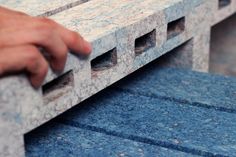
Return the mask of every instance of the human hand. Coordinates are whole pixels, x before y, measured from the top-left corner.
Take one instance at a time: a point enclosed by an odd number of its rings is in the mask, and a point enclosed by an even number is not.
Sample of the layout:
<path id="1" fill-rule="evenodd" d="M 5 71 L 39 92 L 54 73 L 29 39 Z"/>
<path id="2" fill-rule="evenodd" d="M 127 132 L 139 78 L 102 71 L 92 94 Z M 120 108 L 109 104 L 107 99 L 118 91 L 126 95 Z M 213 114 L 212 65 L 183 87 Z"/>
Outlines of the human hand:
<path id="1" fill-rule="evenodd" d="M 77 33 L 69 30 L 60 25 L 53 21 L 47 18 L 39 17 L 32 17 L 23 13 L 15 11 L 0 7 L 0 76 L 10 73 L 21 72 L 27 72 L 30 81 L 33 86 L 37 88 L 41 85 L 47 73 L 49 64 L 54 71 L 59 72 L 63 70 L 66 62 L 68 52 L 71 50 L 75 53 L 85 55 L 89 55 L 92 49 L 90 44 L 85 40 Z M 39 49 L 42 48 L 47 54 L 47 59 L 43 56 Z"/>

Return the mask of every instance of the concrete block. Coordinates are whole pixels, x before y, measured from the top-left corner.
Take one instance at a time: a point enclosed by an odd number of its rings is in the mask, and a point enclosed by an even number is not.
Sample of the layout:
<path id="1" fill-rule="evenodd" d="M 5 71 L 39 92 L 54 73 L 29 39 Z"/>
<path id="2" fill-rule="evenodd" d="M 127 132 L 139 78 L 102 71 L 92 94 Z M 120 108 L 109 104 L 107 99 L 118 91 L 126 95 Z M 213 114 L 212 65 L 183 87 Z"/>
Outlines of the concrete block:
<path id="1" fill-rule="evenodd" d="M 3 157 L 24 157 L 24 145 L 23 136 L 24 132 L 22 129 L 23 123 L 22 112 L 22 108 L 25 106 L 31 107 L 31 100 L 29 99 L 34 99 L 33 95 L 28 95 L 28 94 L 27 90 L 31 91 L 32 89 L 25 77 L 21 76 L 17 76 L 19 77 L 3 78 L 1 81 L 1 85 L 0 90 L 3 92 L 0 92 L 0 98 L 1 102 L 0 109 L 0 156 Z M 11 86 L 11 90 L 7 90 L 9 89 L 9 85 Z M 26 101 L 22 101 L 22 97 L 24 100 Z"/>
<path id="2" fill-rule="evenodd" d="M 69 56 L 65 71 L 61 76 L 54 75 L 51 70 L 48 75 L 44 85 L 41 91 L 37 91 L 40 101 L 35 101 L 31 100 L 31 107 L 23 107 L 22 112 L 22 116 L 24 120 L 24 125 L 23 127 L 26 132 L 44 123 L 101 90 L 162 55 L 201 32 L 200 28 L 209 26 L 208 21 L 203 19 L 206 12 L 209 11 L 209 4 L 204 1 L 166 1 L 158 2 L 153 0 L 143 1 L 122 1 L 122 3 L 115 1 L 94 0 L 72 8 L 50 17 L 69 28 L 79 32 L 93 44 L 93 53 L 88 60 L 83 60 L 71 54 Z M 135 45 L 138 50 L 144 46 L 145 52 L 137 55 L 135 52 Z M 201 23 L 203 26 L 194 27 L 197 21 L 207 21 Z M 105 54 L 105 63 L 97 58 Z M 178 33 L 178 27 L 182 27 L 184 21 L 184 29 Z M 114 51 L 116 58 L 109 57 Z M 93 65 L 101 67 L 94 70 Z M 172 34 L 170 38 L 168 40 L 168 34 Z M 199 53 L 194 54 L 201 58 Z M 145 47 L 151 43 L 151 47 Z M 188 59 L 184 59 L 183 62 L 187 62 Z M 62 86 L 59 82 L 64 82 Z M 202 66 L 208 63 L 203 64 L 200 62 Z M 27 92 L 32 93 L 32 91 Z"/>
<path id="3" fill-rule="evenodd" d="M 193 155 L 179 151 L 169 149 L 158 146 L 148 144 L 127 139 L 110 135 L 107 135 L 99 132 L 73 127 L 67 125 L 63 125 L 59 123 L 52 123 L 37 130 L 33 132 L 26 136 L 26 157 L 43 157 L 47 156 L 54 157 L 63 157 L 67 156 L 72 157 L 78 156 L 89 157 L 108 157 L 127 156 L 138 157 L 149 156 L 147 157 L 156 156 L 166 156 L 181 157 L 188 156 L 192 157 Z"/>
<path id="4" fill-rule="evenodd" d="M 191 23 L 199 21 L 198 17 L 204 21 L 208 21 L 202 19 L 204 14 L 208 11 L 208 4 L 201 1 L 187 2 L 192 5 L 187 5 L 185 1 L 178 1 L 174 2 L 164 1 L 160 3 L 152 0 L 144 1 L 126 1 L 121 3 L 108 1 L 98 1 L 92 1 L 57 14 L 51 17 L 65 26 L 79 32 L 89 40 L 93 45 L 93 53 L 88 60 L 82 60 L 70 54 L 66 67 L 65 72 L 72 70 L 73 78 L 73 87 L 69 92 L 62 94 L 58 97 L 45 105 L 38 104 L 38 107 L 45 118 L 32 120 L 31 115 L 24 115 L 26 121 L 32 121 L 43 122 L 48 120 L 63 112 L 73 106 L 129 74 L 151 61 L 159 57 L 194 36 L 198 32 L 200 33 L 199 29 L 194 27 Z M 168 33 L 167 31 L 168 23 L 184 18 L 185 26 L 185 30 L 178 35 L 172 38 L 167 40 Z M 105 62 L 100 65 L 100 69 L 94 70 L 92 63 L 99 66 L 99 61 L 98 57 L 104 54 L 107 55 Z M 49 82 L 56 77 L 53 73 L 49 73 L 45 83 Z M 135 45 L 137 50 L 144 46 L 145 52 L 136 54 L 135 51 Z M 195 48 L 197 50 L 196 57 L 197 62 L 201 57 L 199 53 L 198 43 Z M 208 48 L 204 41 L 208 41 L 209 37 L 204 40 L 198 42 L 203 42 L 202 45 Z M 114 62 L 110 56 L 112 52 L 116 55 Z M 176 17 L 175 12 L 170 10 L 176 10 L 181 13 Z M 202 22 L 204 28 L 210 24 L 207 22 Z M 207 65 L 207 63 L 203 64 L 200 60 L 196 65 Z M 145 48 L 150 42 L 155 44 Z M 26 126 L 26 128 L 33 128 L 37 126 Z M 176 25 L 171 27 L 178 27 L 178 21 Z M 102 68 L 101 65 L 109 63 Z M 202 13 L 202 17 L 196 15 Z M 183 62 L 185 62 L 189 59 L 184 59 Z M 122 9 L 122 14 L 118 13 Z M 192 9 L 186 6 L 194 7 Z M 137 43 L 139 39 L 142 41 Z"/>
<path id="5" fill-rule="evenodd" d="M 214 1 L 214 5 L 212 7 L 214 8 L 212 22 L 212 26 L 220 22 L 236 12 L 236 1 L 234 0 L 211 0 Z"/>

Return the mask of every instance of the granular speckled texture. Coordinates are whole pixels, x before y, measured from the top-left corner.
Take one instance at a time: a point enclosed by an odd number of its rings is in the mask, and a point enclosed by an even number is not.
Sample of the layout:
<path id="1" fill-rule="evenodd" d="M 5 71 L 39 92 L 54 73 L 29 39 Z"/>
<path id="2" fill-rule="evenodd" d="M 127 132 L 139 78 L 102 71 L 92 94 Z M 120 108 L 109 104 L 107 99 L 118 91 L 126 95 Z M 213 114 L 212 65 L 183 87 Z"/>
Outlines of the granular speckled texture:
<path id="1" fill-rule="evenodd" d="M 68 62 L 66 66 L 65 71 L 73 69 L 74 79 L 74 86 L 71 91 L 59 97 L 53 101 L 47 104 L 35 104 L 35 111 L 41 113 L 36 117 L 32 117 L 31 114 L 24 114 L 24 112 L 31 113 L 23 110 L 23 117 L 26 119 L 25 127 L 27 131 L 37 126 L 33 125 L 37 121 L 39 125 L 61 113 L 78 103 L 84 100 L 92 95 L 122 78 L 151 61 L 159 57 L 170 50 L 194 36 L 194 47 L 191 53 L 193 57 L 191 57 L 194 63 L 188 66 L 193 69 L 206 70 L 207 66 L 209 34 L 205 33 L 201 34 L 201 30 L 209 25 L 209 21 L 204 19 L 210 18 L 208 12 L 210 12 L 210 2 L 198 1 L 182 1 L 178 0 L 172 1 L 165 0 L 158 3 L 154 0 L 143 1 L 139 0 L 135 1 L 122 1 L 122 3 L 116 1 L 102 0 L 95 0 L 73 8 L 50 17 L 65 26 L 79 32 L 87 39 L 93 43 L 93 52 L 88 60 L 80 60 L 73 55 L 69 55 Z M 100 55 L 116 47 L 117 51 L 117 65 L 105 70 L 99 71 L 92 75 L 90 61 Z M 134 40 L 139 37 L 156 28 L 156 47 L 150 49 L 144 53 L 136 57 L 134 51 Z M 186 30 L 180 35 L 166 41 L 166 23 L 177 19 L 185 15 Z M 46 82 L 50 81 L 57 76 L 49 72 Z M 188 59 L 182 57 L 181 62 L 187 62 Z M 202 21 L 201 25 L 197 25 L 198 21 Z M 206 60 L 197 59 L 198 57 L 206 59 Z M 120 13 L 122 9 L 122 15 Z"/>
<path id="2" fill-rule="evenodd" d="M 234 78 L 220 76 L 177 69 L 161 69 L 157 68 L 152 64 L 131 76 L 125 81 L 120 82 L 119 86 L 129 87 L 138 86 L 137 91 L 127 90 L 118 90 L 110 88 L 98 94 L 87 100 L 79 106 L 72 109 L 45 126 L 38 129 L 26 135 L 26 143 L 27 157 L 39 157 L 47 155 L 52 156 L 102 156 L 130 156 L 134 157 L 139 156 L 190 156 L 194 155 L 205 156 L 236 156 L 236 124 L 235 120 L 236 116 L 235 112 L 231 113 L 217 108 L 210 108 L 206 106 L 192 106 L 190 98 L 202 100 L 204 97 L 198 93 L 207 93 L 208 99 L 213 101 L 207 101 L 205 105 L 214 106 L 217 100 L 223 104 L 221 100 L 216 97 L 214 90 L 222 89 L 221 98 L 227 98 L 232 104 L 232 111 L 234 106 L 235 98 L 231 95 L 233 91 L 236 91 L 236 79 Z M 170 82 L 172 89 L 176 87 L 175 93 L 185 92 L 182 96 L 167 100 L 164 95 L 172 97 L 170 91 L 164 89 L 163 79 Z M 160 90 L 164 91 L 160 97 L 156 96 L 154 92 Z M 156 81 L 160 82 L 160 87 L 152 88 Z M 211 86 L 206 88 L 212 90 L 203 91 L 202 87 L 207 85 Z M 142 93 L 150 93 L 154 93 L 145 97 Z M 230 88 L 230 91 L 226 92 L 225 88 Z M 186 78 L 192 78 L 189 82 Z M 142 88 L 142 92 L 139 94 L 140 88 Z M 191 93 L 197 94 L 192 97 Z M 187 85 L 189 89 L 182 86 Z M 170 88 L 167 84 L 165 88 Z M 227 86 L 231 83 L 231 87 Z"/>
<path id="3" fill-rule="evenodd" d="M 0 0 L 1 3 L 27 12 L 33 15 L 54 15 L 49 17 L 75 31 L 79 32 L 93 44 L 93 53 L 86 61 L 73 55 L 69 55 L 64 73 L 71 71 L 72 82 L 69 82 L 70 87 L 66 85 L 64 89 L 69 92 L 64 92 L 63 88 L 52 91 L 53 98 L 43 95 L 41 89 L 37 91 L 33 90 L 28 83 L 25 86 L 20 83 L 22 77 L 13 77 L 15 81 L 10 78 L 1 79 L 0 87 L 1 91 L 8 89 L 9 95 L 14 95 L 16 91 L 25 91 L 24 95 L 29 95 L 20 100 L 13 97 L 3 105 L 1 100 L 1 105 L 13 106 L 13 113 L 19 113 L 22 121 L 22 132 L 24 133 L 29 131 L 60 114 L 98 92 L 108 86 L 155 59 L 175 48 L 185 42 L 191 40 L 193 41 L 192 50 L 177 54 L 172 64 L 186 68 L 195 70 L 204 71 L 208 70 L 210 27 L 224 18 L 235 12 L 236 6 L 234 1 L 224 8 L 218 9 L 218 0 L 159 0 L 134 0 L 130 1 L 124 0 L 118 0 L 114 1 L 108 0 L 93 0 L 83 4 L 70 6 L 66 2 L 54 1 L 47 5 L 41 2 L 34 0 L 31 6 L 25 7 L 31 3 L 15 1 L 6 1 Z M 91 60 L 116 47 L 117 51 L 117 64 L 111 68 L 94 73 L 91 69 Z M 135 53 L 135 39 L 136 39 L 154 30 L 156 28 L 156 46 L 151 48 L 136 57 Z M 167 40 L 167 28 L 168 24 L 180 18 L 185 18 L 185 30 L 179 35 Z M 44 83 L 45 84 L 59 77 L 50 70 Z M 19 110 L 14 111 L 14 105 L 18 104 Z M 18 83 L 16 86 L 12 86 L 12 81 Z M 69 3 L 78 2 L 80 1 L 67 1 Z M 2 129 L 6 126 L 2 124 Z M 0 145 L 1 148 L 5 145 Z"/>
<path id="4" fill-rule="evenodd" d="M 28 1 L 22 0 L 0 0 L 0 4 L 1 6 L 16 10 L 21 11 L 33 16 L 50 16 L 57 13 L 68 9 L 89 1 L 89 0 L 49 0 L 51 1 L 45 0 L 32 0 Z"/>
<path id="5" fill-rule="evenodd" d="M 208 156 L 214 155 L 225 156 L 236 156 L 236 121 L 235 123 L 236 114 L 223 111 L 212 108 L 197 106 L 193 106 L 186 101 L 181 102 L 174 100 L 170 100 L 149 96 L 145 96 L 138 94 L 134 94 L 127 92 L 108 89 L 82 104 L 76 108 L 66 113 L 60 119 L 61 122 L 72 126 L 85 128 L 98 131 L 116 136 L 135 140 L 148 142 L 165 147 L 192 153 L 192 154 Z M 207 82 L 210 80 L 216 80 L 223 83 L 227 80 L 227 78 L 215 76 L 210 77 L 203 74 L 187 72 L 185 72 L 186 77 L 190 77 L 194 80 L 201 80 Z M 162 70 L 162 74 L 166 76 L 170 75 L 170 77 L 174 75 L 173 73 L 180 74 L 177 70 L 167 70 Z M 150 90 L 148 88 L 154 89 L 151 84 L 146 84 L 146 87 L 143 92 L 147 94 Z M 203 86 L 188 84 L 189 88 L 199 89 Z M 227 81 L 231 81 L 232 87 L 236 90 L 235 86 L 236 82 L 231 79 Z M 182 75 L 175 75 L 175 80 L 180 80 Z M 221 97 L 229 97 L 229 93 L 222 93 Z M 208 99 L 214 98 L 214 91 L 207 94 L 212 96 Z M 218 89 L 217 85 L 214 86 L 214 82 L 212 82 L 212 87 Z M 186 94 L 184 99 L 188 99 L 188 95 Z M 232 102 L 234 102 L 234 98 L 232 97 Z"/>
<path id="6" fill-rule="evenodd" d="M 82 128 L 78 128 L 70 126 L 57 123 L 52 123 L 33 132 L 26 136 L 26 157 L 44 157 L 48 156 L 53 157 L 107 157 L 152 157 L 157 156 L 186 157 L 186 156 L 191 157 L 195 155 L 189 154 L 179 151 L 169 149 L 158 146 L 143 143 L 119 137 L 112 136 L 97 132 L 88 130 Z"/>
<path id="7" fill-rule="evenodd" d="M 72 8 L 50 17 L 69 28 L 79 32 L 93 44 L 93 53 L 88 60 L 81 60 L 73 55 L 69 55 L 66 67 L 65 72 L 72 70 L 73 85 L 70 91 L 61 93 L 56 90 L 51 93 L 59 93 L 54 99 L 43 96 L 39 91 L 37 97 L 42 99 L 39 101 L 31 101 L 31 107 L 22 107 L 23 127 L 26 132 L 42 124 L 106 87 L 122 78 L 151 61 L 166 53 L 187 40 L 194 37 L 194 47 L 191 53 L 193 65 L 186 65 L 191 68 L 205 71 L 207 68 L 207 62 L 208 54 L 207 54 L 209 34 L 201 31 L 209 25 L 209 21 L 204 19 L 210 18 L 210 2 L 206 2 L 201 0 L 191 1 L 187 1 L 177 0 L 173 1 L 165 0 L 158 2 L 153 0 L 143 1 L 139 0 L 135 1 L 122 1 L 122 3 L 116 1 L 94 0 Z M 117 65 L 109 69 L 97 72 L 96 75 L 92 75 L 90 63 L 91 60 L 107 51 L 114 48 L 115 46 L 117 50 Z M 156 47 L 150 49 L 146 52 L 136 57 L 134 51 L 134 40 L 156 28 Z M 179 18 L 185 16 L 185 31 L 181 34 L 173 38 L 166 41 L 167 34 L 166 29 L 167 23 Z M 46 83 L 58 77 L 50 71 L 45 82 Z M 188 62 L 189 58 L 182 57 L 182 62 Z M 10 90 L 10 84 L 5 83 L 4 86 Z M 201 25 L 197 25 L 198 21 L 202 21 Z M 54 101 L 45 101 L 45 98 Z M 27 91 L 31 93 L 36 91 Z M 197 59 L 203 58 L 207 60 Z M 44 102 L 43 104 L 38 102 Z M 124 14 L 129 16 L 124 16 Z"/>
<path id="8" fill-rule="evenodd" d="M 160 59 L 152 63 L 146 67 L 128 77 L 112 87 L 122 90 L 130 92 L 137 95 L 143 95 L 145 96 L 161 98 L 169 100 L 176 100 L 185 102 L 192 105 L 209 107 L 209 108 L 213 107 L 218 109 L 236 113 L 236 79 L 228 77 L 224 77 L 219 75 L 210 75 L 206 73 L 200 73 L 178 69 L 169 69 L 161 70 L 160 67 L 163 66 L 159 64 L 159 61 L 163 61 L 161 57 Z"/>
<path id="9" fill-rule="evenodd" d="M 221 0 L 210 0 L 214 3 L 212 3 L 212 7 L 214 11 L 213 10 L 212 26 L 213 26 L 221 21 L 225 19 L 231 15 L 235 13 L 236 7 L 236 2 L 235 0 L 231 0 L 229 1 L 231 2 L 226 5 L 222 7 L 220 7 L 219 1 L 223 1 Z M 225 1 L 227 0 L 222 0 Z"/>

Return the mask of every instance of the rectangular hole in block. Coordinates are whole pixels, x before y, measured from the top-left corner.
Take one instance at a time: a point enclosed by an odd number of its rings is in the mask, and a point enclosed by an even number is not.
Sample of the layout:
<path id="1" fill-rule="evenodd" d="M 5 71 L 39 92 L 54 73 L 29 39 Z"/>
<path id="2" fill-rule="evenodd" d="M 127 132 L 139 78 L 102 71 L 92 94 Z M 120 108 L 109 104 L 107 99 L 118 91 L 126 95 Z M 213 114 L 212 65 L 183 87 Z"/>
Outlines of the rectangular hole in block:
<path id="1" fill-rule="evenodd" d="M 231 4 L 231 0 L 219 0 L 219 9 L 221 9 L 225 7 L 230 5 Z"/>
<path id="2" fill-rule="evenodd" d="M 136 56 L 137 56 L 150 49 L 151 48 L 156 46 L 156 31 L 154 28 L 154 30 L 140 37 L 135 40 L 135 52 Z"/>
<path id="3" fill-rule="evenodd" d="M 117 50 L 118 49 L 114 48 L 113 49 L 99 56 L 91 61 L 91 65 L 92 71 L 99 71 L 106 70 L 116 65 L 117 63 Z"/>
<path id="4" fill-rule="evenodd" d="M 185 28 L 185 17 L 183 17 L 181 18 L 176 20 L 169 23 L 168 22 L 167 31 L 167 38 L 168 40 L 175 37 L 184 32 Z"/>
<path id="5" fill-rule="evenodd" d="M 74 84 L 74 79 L 73 72 L 72 70 L 62 75 L 48 83 L 47 82 L 44 86 L 43 84 L 42 91 L 45 104 L 46 103 L 50 102 L 57 99 L 58 98 L 62 96 L 68 92 L 73 88 Z"/>

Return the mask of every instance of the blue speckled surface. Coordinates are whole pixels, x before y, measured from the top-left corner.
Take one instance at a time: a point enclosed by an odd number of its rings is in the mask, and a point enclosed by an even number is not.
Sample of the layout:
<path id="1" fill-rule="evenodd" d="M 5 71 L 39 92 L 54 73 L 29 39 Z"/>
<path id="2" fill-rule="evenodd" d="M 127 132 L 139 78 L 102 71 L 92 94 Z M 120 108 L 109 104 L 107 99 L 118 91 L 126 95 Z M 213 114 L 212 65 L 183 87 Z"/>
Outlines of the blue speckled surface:
<path id="1" fill-rule="evenodd" d="M 128 93 L 111 91 L 107 91 L 89 101 L 84 106 L 66 113 L 62 121 L 73 126 L 91 128 L 88 126 L 93 126 L 96 131 L 102 129 L 103 132 L 117 136 L 134 139 L 138 141 L 141 140 L 147 141 L 153 144 L 157 144 L 162 146 L 189 152 L 201 155 L 214 155 L 219 154 L 223 155 L 236 156 L 236 115 L 231 113 L 223 112 L 215 110 L 192 106 L 176 102 L 141 96 L 133 95 Z"/>
<path id="2" fill-rule="evenodd" d="M 161 97 L 165 99 L 176 99 L 180 101 L 188 103 L 192 105 L 208 107 L 214 107 L 220 110 L 231 112 L 236 112 L 236 79 L 230 77 L 226 77 L 218 75 L 210 75 L 206 73 L 201 73 L 190 71 L 183 70 L 179 69 L 171 69 L 157 70 L 159 65 L 155 63 L 152 63 L 152 66 L 142 69 L 127 79 L 124 80 L 120 83 L 116 84 L 116 88 L 117 87 L 130 92 L 134 94 L 143 95 L 153 97 Z"/>
<path id="3" fill-rule="evenodd" d="M 103 153 L 113 153 L 112 155 L 122 150 L 131 153 L 130 156 L 137 156 L 136 154 L 132 154 L 139 146 L 148 153 L 155 152 L 152 154 L 146 154 L 143 156 L 157 156 L 155 150 L 159 151 L 160 147 L 165 148 L 175 154 L 174 155 L 163 152 L 160 156 L 174 156 L 177 153 L 183 152 L 190 153 L 185 156 L 195 155 L 210 156 L 236 156 L 236 114 L 227 110 L 223 111 L 213 107 L 211 108 L 188 104 L 188 102 L 195 101 L 202 102 L 206 105 L 224 105 L 224 100 L 229 110 L 234 110 L 235 97 L 231 94 L 236 88 L 234 78 L 227 78 L 225 77 L 174 69 L 154 70 L 150 71 L 146 69 L 144 72 L 137 73 L 138 77 L 129 78 L 128 84 L 123 81 L 123 87 L 130 90 L 117 90 L 113 88 L 108 89 L 102 92 L 62 115 L 56 121 L 67 125 L 67 127 L 54 127 L 48 132 L 43 129 L 41 135 L 33 135 L 34 138 L 29 138 L 28 146 L 27 150 L 30 157 L 38 153 L 51 153 L 57 156 L 65 152 L 74 156 L 79 152 L 88 156 L 86 153 L 94 154 L 94 152 Z M 63 134 L 63 141 L 56 139 L 58 134 Z M 162 82 L 162 85 L 152 85 L 154 81 Z M 175 96 L 174 93 L 178 97 L 171 99 L 166 99 L 165 95 L 169 97 Z M 169 82 L 169 85 L 164 86 L 164 81 Z M 160 95 L 157 91 L 159 90 L 163 91 Z M 76 146 L 80 147 L 77 153 Z M 186 154 L 177 154 L 178 157 Z M 104 147 L 104 151 L 99 150 Z M 102 156 L 111 156 L 106 154 Z M 217 90 L 220 95 L 217 95 Z M 138 147 L 135 143 L 138 143 Z"/>
<path id="4" fill-rule="evenodd" d="M 193 156 L 193 155 L 152 145 L 147 144 L 117 137 L 111 136 L 96 132 L 87 130 L 64 125 L 57 123 L 52 123 L 44 127 L 43 127 L 27 136 L 27 146 L 26 148 L 27 152 L 26 156 L 29 157 L 131 157 L 129 156 L 137 157 L 141 157 L 145 156 L 150 157 L 164 156 L 179 157 Z"/>

